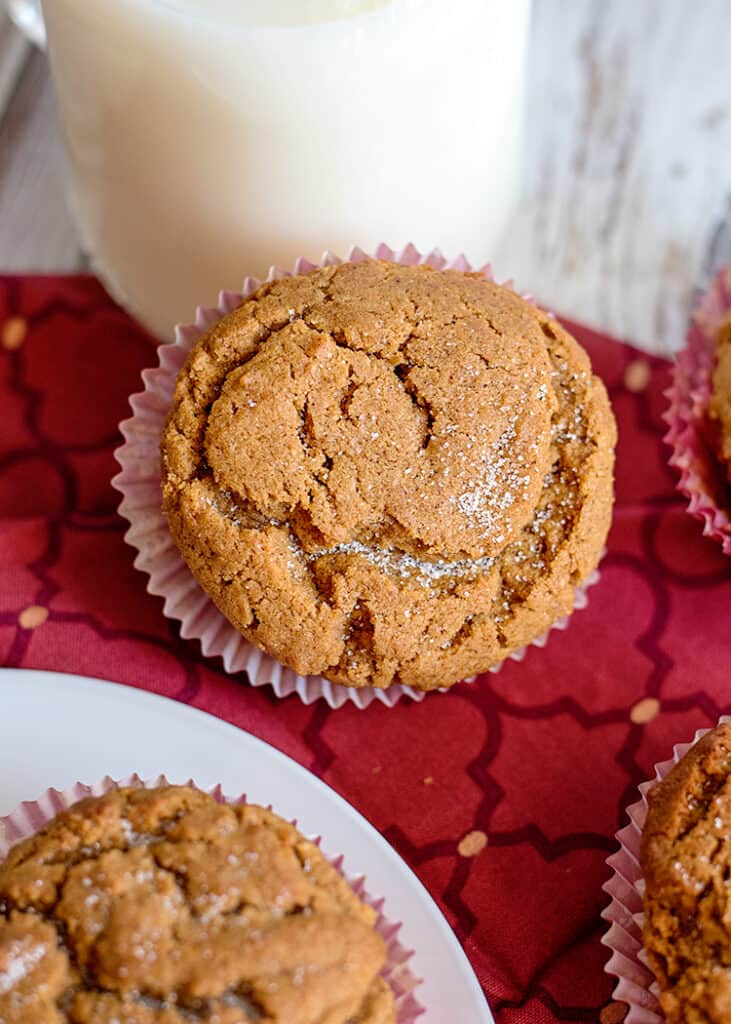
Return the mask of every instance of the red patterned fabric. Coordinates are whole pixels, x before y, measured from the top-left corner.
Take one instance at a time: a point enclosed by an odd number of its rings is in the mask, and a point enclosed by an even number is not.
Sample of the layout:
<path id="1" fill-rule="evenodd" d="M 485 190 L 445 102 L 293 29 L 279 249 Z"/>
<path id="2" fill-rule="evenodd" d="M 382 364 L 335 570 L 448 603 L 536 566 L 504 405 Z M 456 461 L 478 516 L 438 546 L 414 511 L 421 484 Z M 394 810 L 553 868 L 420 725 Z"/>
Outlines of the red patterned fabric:
<path id="1" fill-rule="evenodd" d="M 150 342 L 91 277 L 0 277 L 0 661 L 9 666 L 71 671 L 145 688 L 204 709 L 256 734 L 297 759 L 346 797 L 387 837 L 432 892 L 461 939 L 500 1022 L 621 1021 L 623 1006 L 611 1002 L 611 981 L 603 973 L 602 921 L 604 862 L 637 785 L 677 743 L 731 710 L 731 565 L 684 510 L 661 438 L 668 365 L 572 324 L 607 384 L 619 423 L 616 512 L 600 582 L 589 592 L 589 607 L 575 614 L 566 632 L 553 632 L 544 650 L 530 649 L 524 661 L 416 704 L 332 711 L 322 702 L 306 708 L 296 696 L 280 701 L 266 688 L 254 689 L 202 657 L 197 644 L 184 642 L 132 564 L 110 479 L 115 471 L 116 423 L 127 415 L 127 395 L 139 389 L 139 372 L 154 359 Z"/>

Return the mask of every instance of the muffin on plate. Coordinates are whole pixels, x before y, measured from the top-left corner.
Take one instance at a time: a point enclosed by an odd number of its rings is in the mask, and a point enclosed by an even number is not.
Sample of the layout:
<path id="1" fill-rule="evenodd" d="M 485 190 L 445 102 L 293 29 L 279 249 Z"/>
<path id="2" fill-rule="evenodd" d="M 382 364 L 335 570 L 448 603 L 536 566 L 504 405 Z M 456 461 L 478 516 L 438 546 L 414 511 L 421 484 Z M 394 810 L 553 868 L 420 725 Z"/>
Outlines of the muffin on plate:
<path id="1" fill-rule="evenodd" d="M 6 1024 L 177 1024 L 198 1020 L 210 1024 L 247 1024 L 254 1021 L 293 1024 L 395 1024 L 393 992 L 379 974 L 385 962 L 385 944 L 374 928 L 375 912 L 359 900 L 340 873 L 294 827 L 261 806 L 220 804 L 211 796 L 188 787 L 166 786 L 152 789 L 124 788 L 80 801 L 11 849 L 0 869 L 0 1019 Z"/>
<path id="2" fill-rule="evenodd" d="M 643 828 L 640 859 L 645 882 L 643 940 L 647 956 L 660 988 L 659 1002 L 669 1024 L 720 1024 L 731 1020 L 731 901 L 729 883 L 731 872 L 731 722 L 724 722 L 697 741 L 664 778 L 648 791 L 648 814 Z"/>
<path id="3" fill-rule="evenodd" d="M 347 686 L 440 688 L 487 669 L 537 638 L 572 609 L 575 588 L 588 577 L 599 561 L 611 517 L 614 422 L 607 397 L 583 350 L 555 320 L 509 290 L 478 274 L 371 260 L 323 268 L 266 284 L 198 341 L 180 373 L 161 443 L 163 509 L 174 541 L 198 582 L 241 635 L 302 675 L 318 675 Z"/>

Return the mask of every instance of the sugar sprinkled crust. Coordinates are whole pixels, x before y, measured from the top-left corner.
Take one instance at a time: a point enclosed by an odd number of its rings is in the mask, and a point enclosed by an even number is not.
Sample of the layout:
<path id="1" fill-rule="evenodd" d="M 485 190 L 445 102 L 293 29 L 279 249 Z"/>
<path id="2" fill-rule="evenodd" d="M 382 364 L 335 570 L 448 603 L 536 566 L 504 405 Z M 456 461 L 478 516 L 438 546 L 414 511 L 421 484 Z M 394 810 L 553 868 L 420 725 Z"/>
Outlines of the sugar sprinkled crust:
<path id="1" fill-rule="evenodd" d="M 161 787 L 157 789 L 123 789 L 81 801 L 30 838 L 17 844 L 0 867 L 0 1020 L 5 1024 L 242 1024 L 321 1024 L 395 1024 L 394 996 L 379 974 L 385 959 L 385 944 L 374 928 L 375 912 L 360 901 L 316 847 L 280 818 L 261 807 L 220 805 L 208 795 L 186 787 Z"/>
<path id="2" fill-rule="evenodd" d="M 572 607 L 574 589 L 598 563 L 611 516 L 614 423 L 604 388 L 592 373 L 586 354 L 555 321 L 513 293 L 476 275 L 371 261 L 328 268 L 268 284 L 199 340 L 179 376 L 161 445 L 164 508 L 174 540 L 201 585 L 242 635 L 302 674 L 318 674 L 345 685 L 385 687 L 398 682 L 425 689 L 443 686 L 488 668 L 541 634 Z"/>
<path id="3" fill-rule="evenodd" d="M 660 1003 L 669 1024 L 726 1024 L 731 1018 L 731 904 L 729 900 L 729 877 L 731 873 L 731 724 L 722 724 L 697 742 L 665 778 L 650 790 L 648 814 L 642 837 L 641 862 L 645 883 L 643 942 L 661 990 Z"/>

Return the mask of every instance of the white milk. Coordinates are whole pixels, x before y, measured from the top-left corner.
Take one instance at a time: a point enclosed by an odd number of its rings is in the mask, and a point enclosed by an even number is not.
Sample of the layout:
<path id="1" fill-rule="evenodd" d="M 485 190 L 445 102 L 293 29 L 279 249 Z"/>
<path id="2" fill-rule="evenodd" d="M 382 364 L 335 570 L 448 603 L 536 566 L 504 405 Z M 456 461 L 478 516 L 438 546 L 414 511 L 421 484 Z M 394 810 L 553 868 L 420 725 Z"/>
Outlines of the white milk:
<path id="1" fill-rule="evenodd" d="M 519 135 L 529 0 L 44 0 L 43 6 L 57 94 L 71 160 L 73 193 L 84 242 L 111 288 L 157 335 L 170 336 L 173 323 L 191 319 L 196 303 L 213 303 L 220 288 L 236 289 L 245 274 L 263 275 L 272 262 L 289 268 L 298 254 L 317 260 L 326 247 L 343 255 L 352 243 L 369 249 L 382 240 L 395 247 L 412 240 L 422 250 L 438 245 L 450 257 L 463 250 L 476 263 L 490 258 L 513 205 L 519 184 Z"/>

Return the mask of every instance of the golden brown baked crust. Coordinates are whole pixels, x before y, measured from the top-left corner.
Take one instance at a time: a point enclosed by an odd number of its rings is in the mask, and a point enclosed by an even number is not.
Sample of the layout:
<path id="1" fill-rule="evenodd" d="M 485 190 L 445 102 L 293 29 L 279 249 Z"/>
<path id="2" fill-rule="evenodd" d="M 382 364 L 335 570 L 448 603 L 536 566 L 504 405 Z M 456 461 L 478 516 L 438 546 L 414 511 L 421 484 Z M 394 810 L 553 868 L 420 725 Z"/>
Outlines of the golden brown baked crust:
<path id="1" fill-rule="evenodd" d="M 185 1024 L 196 1021 L 217 1024 L 395 1024 L 393 994 L 379 974 L 385 959 L 385 944 L 374 928 L 375 912 L 360 901 L 336 869 L 294 827 L 261 807 L 220 805 L 208 795 L 184 786 L 153 789 L 123 789 L 78 803 L 32 837 L 17 844 L 0 867 L 0 1020 L 5 1024 Z"/>
<path id="2" fill-rule="evenodd" d="M 319 674 L 341 684 L 384 687 L 398 682 L 430 690 L 487 669 L 536 637 L 572 608 L 574 589 L 597 565 L 611 517 L 614 422 L 604 387 L 592 374 L 587 355 L 555 320 L 509 291 L 472 274 L 370 261 L 329 268 L 267 284 L 198 341 L 179 376 L 161 445 L 164 508 L 174 540 L 200 584 L 242 635 L 302 674 Z"/>
<path id="3" fill-rule="evenodd" d="M 725 465 L 728 478 L 731 482 L 731 315 L 724 320 L 717 333 L 716 342 L 716 359 L 712 381 L 712 392 L 709 407 L 709 413 L 712 419 L 716 421 L 718 429 L 717 438 L 717 449 L 719 457 Z"/>
<path id="4" fill-rule="evenodd" d="M 661 990 L 660 1001 L 669 1024 L 726 1024 L 731 1018 L 731 897 L 729 878 L 731 874 L 731 723 L 717 727 L 696 743 L 664 779 L 650 790 L 648 814 L 642 836 L 641 861 L 645 882 L 643 941 Z"/>

